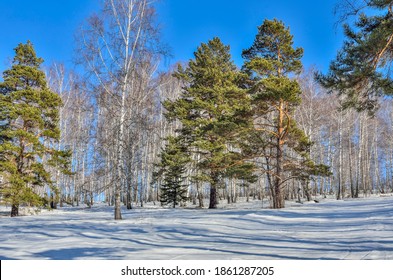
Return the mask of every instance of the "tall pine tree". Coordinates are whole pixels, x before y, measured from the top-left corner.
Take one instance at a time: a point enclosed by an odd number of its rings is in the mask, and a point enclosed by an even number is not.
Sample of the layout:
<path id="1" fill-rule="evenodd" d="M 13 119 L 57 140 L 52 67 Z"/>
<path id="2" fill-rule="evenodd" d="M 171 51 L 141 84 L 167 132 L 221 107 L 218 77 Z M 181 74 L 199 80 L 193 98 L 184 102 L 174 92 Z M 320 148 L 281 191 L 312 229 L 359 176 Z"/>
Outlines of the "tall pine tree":
<path id="1" fill-rule="evenodd" d="M 222 179 L 227 175 L 228 168 L 244 164 L 238 149 L 239 136 L 251 126 L 249 115 L 250 109 L 250 99 L 244 89 L 239 88 L 240 75 L 231 59 L 229 51 L 229 46 L 225 46 L 218 37 L 200 45 L 194 54 L 195 58 L 189 62 L 185 69 L 179 68 L 176 76 L 184 80 L 186 84 L 179 99 L 173 101 L 166 101 L 164 105 L 167 111 L 167 119 L 178 119 L 181 123 L 180 135 L 186 139 L 189 149 L 192 153 L 197 154 L 199 159 L 196 166 L 199 171 L 197 180 L 208 182 L 210 186 L 210 197 L 209 208 L 216 208 L 218 203 L 217 190 L 222 183 Z M 246 165 L 251 169 L 252 165 Z"/>
<path id="2" fill-rule="evenodd" d="M 317 165 L 310 160 L 308 154 L 311 144 L 302 130 L 298 128 L 293 117 L 294 109 L 301 103 L 301 90 L 297 81 L 291 77 L 295 74 L 299 73 L 302 68 L 301 59 L 303 55 L 303 49 L 293 47 L 293 38 L 288 27 L 282 22 L 275 19 L 273 20 L 265 20 L 258 30 L 254 43 L 250 48 L 243 51 L 245 62 L 243 69 L 248 75 L 249 79 L 246 84 L 253 99 L 253 109 L 255 117 L 255 132 L 250 139 L 255 138 L 249 142 L 255 146 L 254 151 L 265 159 L 264 168 L 269 180 L 273 201 L 273 208 L 285 208 L 284 191 L 285 183 L 291 179 L 306 180 L 310 175 L 314 175 L 323 171 L 327 171 L 325 166 Z"/>
<path id="3" fill-rule="evenodd" d="M 11 69 L 4 71 L 3 76 L 4 81 L 0 83 L 0 139 L 0 173 L 4 178 L 5 182 L 0 191 L 5 201 L 11 204 L 11 216 L 18 216 L 20 205 L 40 206 L 44 203 L 43 195 L 39 193 L 39 189 L 47 186 L 54 190 L 56 189 L 51 179 L 51 175 L 48 171 L 48 166 L 54 166 L 66 172 L 68 168 L 68 161 L 69 153 L 65 151 L 58 151 L 53 144 L 59 140 L 60 132 L 58 124 L 59 120 L 58 110 L 62 103 L 60 97 L 48 88 L 44 72 L 39 69 L 44 60 L 37 57 L 32 44 L 29 40 L 26 44 L 19 44 L 15 49 L 15 55 Z"/>

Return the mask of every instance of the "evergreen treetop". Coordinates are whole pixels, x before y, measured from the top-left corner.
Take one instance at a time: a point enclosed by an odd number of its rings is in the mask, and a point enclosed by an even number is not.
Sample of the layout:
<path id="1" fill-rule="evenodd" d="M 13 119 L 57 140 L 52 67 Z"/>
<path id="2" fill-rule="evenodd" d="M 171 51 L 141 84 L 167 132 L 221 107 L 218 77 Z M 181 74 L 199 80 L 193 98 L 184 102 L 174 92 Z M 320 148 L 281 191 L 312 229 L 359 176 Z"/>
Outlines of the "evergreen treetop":
<path id="1" fill-rule="evenodd" d="M 242 55 L 245 60 L 244 70 L 253 70 L 256 79 L 260 79 L 263 77 L 275 76 L 280 77 L 286 76 L 291 73 L 298 73 L 301 71 L 302 67 L 301 59 L 303 55 L 303 48 L 293 48 L 293 35 L 291 35 L 289 28 L 285 26 L 283 22 L 276 19 L 272 20 L 265 20 L 262 25 L 258 27 L 258 32 L 253 44 L 250 48 L 243 51 Z"/>

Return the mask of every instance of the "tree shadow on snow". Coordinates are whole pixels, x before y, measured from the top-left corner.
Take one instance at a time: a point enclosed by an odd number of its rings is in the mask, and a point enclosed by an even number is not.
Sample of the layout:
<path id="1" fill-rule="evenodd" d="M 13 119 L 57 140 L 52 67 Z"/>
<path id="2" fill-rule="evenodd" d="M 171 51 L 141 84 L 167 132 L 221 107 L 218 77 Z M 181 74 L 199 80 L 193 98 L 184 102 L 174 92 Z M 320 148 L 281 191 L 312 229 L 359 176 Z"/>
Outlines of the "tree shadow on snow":
<path id="1" fill-rule="evenodd" d="M 108 248 L 83 247 L 79 248 L 73 248 L 55 249 L 49 250 L 34 254 L 34 258 L 42 259 L 61 260 L 91 259 L 94 260 L 102 259 L 109 260 L 124 259 L 124 255 L 115 248 Z M 138 249 L 127 249 L 127 252 L 138 252 Z"/>

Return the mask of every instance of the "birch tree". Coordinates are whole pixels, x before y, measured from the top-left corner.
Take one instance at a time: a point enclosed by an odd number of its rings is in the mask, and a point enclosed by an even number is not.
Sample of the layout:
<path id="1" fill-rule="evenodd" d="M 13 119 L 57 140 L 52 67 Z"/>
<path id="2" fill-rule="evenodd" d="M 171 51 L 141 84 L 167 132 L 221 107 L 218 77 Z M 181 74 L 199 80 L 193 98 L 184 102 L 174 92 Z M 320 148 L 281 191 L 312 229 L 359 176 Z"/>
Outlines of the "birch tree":
<path id="1" fill-rule="evenodd" d="M 105 0 L 100 12 L 88 18 L 80 33 L 80 39 L 78 52 L 89 76 L 92 87 L 96 95 L 103 94 L 109 95 L 106 100 L 110 100 L 110 104 L 101 104 L 109 111 L 113 121 L 108 132 L 114 139 L 114 149 L 110 163 L 114 189 L 114 219 L 122 219 L 120 207 L 122 191 L 126 180 L 125 171 L 125 151 L 127 136 L 127 100 L 131 99 L 136 89 L 140 66 L 148 59 L 157 63 L 160 52 L 157 41 L 157 29 L 154 21 L 155 11 L 152 3 L 146 0 Z M 150 72 L 148 77 L 152 77 Z"/>

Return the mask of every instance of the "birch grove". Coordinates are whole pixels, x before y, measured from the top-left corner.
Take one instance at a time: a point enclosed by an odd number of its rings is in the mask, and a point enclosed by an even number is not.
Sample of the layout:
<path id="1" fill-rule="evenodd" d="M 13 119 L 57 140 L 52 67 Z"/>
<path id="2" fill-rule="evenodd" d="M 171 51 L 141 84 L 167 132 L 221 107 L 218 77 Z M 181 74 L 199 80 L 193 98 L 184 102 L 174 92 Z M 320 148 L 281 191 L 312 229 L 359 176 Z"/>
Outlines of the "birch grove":
<path id="1" fill-rule="evenodd" d="M 90 17 L 80 32 L 79 53 L 83 65 L 90 76 L 89 80 L 91 92 L 99 107 L 98 118 L 104 125 L 98 124 L 102 130 L 96 137 L 100 138 L 103 134 L 107 139 L 100 139 L 102 144 L 110 148 L 98 151 L 97 158 L 101 162 L 105 162 L 104 175 L 104 180 L 107 185 L 109 195 L 113 197 L 115 209 L 114 218 L 122 219 L 120 209 L 124 185 L 127 185 L 127 192 L 134 186 L 134 194 L 139 190 L 136 186 L 139 180 L 148 185 L 149 177 L 139 172 L 142 166 L 148 165 L 149 157 L 148 145 L 140 145 L 148 143 L 151 116 L 147 104 L 154 107 L 154 92 L 151 88 L 161 53 L 157 39 L 157 31 L 154 25 L 154 9 L 151 3 L 145 0 L 108 0 L 103 3 L 101 12 Z M 144 131 L 141 135 L 136 132 L 140 130 Z M 144 189 L 139 191 L 144 194 Z"/>
<path id="2" fill-rule="evenodd" d="M 364 112 L 360 113 L 354 110 L 340 111 L 340 98 L 326 93 L 313 78 L 315 69 L 308 69 L 296 78 L 302 89 L 302 103 L 296 110 L 294 118 L 313 143 L 309 154 L 315 162 L 325 164 L 331 167 L 332 175 L 327 177 L 315 176 L 303 184 L 294 178 L 286 182 L 283 195 L 286 200 L 318 200 L 322 197 L 333 196 L 339 199 L 362 197 L 377 193 L 382 194 L 393 191 L 392 175 L 393 171 L 393 142 L 387 135 L 393 132 L 393 100 L 383 100 L 381 110 L 373 117 Z M 110 205 L 116 205 L 116 182 L 119 178 L 118 164 L 119 124 L 120 115 L 117 107 L 120 96 L 108 91 L 114 85 L 97 86 L 97 92 L 89 93 L 88 86 L 80 84 L 76 76 L 65 71 L 62 66 L 51 68 L 50 83 L 63 98 L 64 106 L 60 114 L 61 118 L 62 137 L 59 145 L 73 148 L 72 163 L 73 174 L 56 177 L 61 187 L 61 205 L 65 203 L 77 206 L 81 201 L 91 205 L 96 200 L 106 201 Z M 181 82 L 172 76 L 172 70 L 158 75 L 156 65 L 150 61 L 143 61 L 135 68 L 129 89 L 133 90 L 125 100 L 124 143 L 122 149 L 122 179 L 120 185 L 120 203 L 130 209 L 135 206 L 142 207 L 148 202 L 160 203 L 160 182 L 152 182 L 152 175 L 167 136 L 175 135 L 179 123 L 170 123 L 164 118 L 165 110 L 161 105 L 164 100 L 174 100 L 179 96 L 182 86 Z M 237 180 L 227 179 L 218 191 L 219 200 L 226 200 L 230 203 L 236 203 L 239 197 L 262 200 L 271 197 L 272 180 L 268 172 L 259 174 L 258 182 L 243 187 Z M 190 202 L 204 208 L 209 195 L 209 189 L 207 185 L 191 178 L 197 177 L 198 171 L 189 165 L 188 180 Z M 260 158 L 261 164 L 269 168 L 269 158 Z"/>

